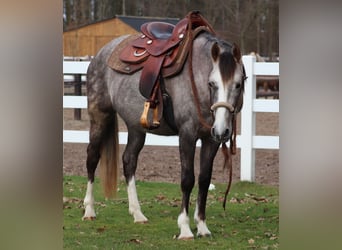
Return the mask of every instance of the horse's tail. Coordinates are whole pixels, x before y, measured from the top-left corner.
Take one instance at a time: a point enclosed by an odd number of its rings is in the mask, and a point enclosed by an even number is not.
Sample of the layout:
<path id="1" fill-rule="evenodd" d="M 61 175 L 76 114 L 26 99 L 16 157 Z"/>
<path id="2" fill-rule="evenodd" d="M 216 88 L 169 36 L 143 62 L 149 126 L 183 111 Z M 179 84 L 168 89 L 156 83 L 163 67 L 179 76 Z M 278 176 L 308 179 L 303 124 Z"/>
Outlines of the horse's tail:
<path id="1" fill-rule="evenodd" d="M 103 140 L 101 148 L 100 171 L 100 177 L 104 192 L 105 197 L 108 198 L 114 195 L 115 197 L 117 190 L 118 168 L 119 145 L 118 142 L 118 120 L 117 115 L 115 112 L 111 125 L 107 127 L 107 133 Z"/>

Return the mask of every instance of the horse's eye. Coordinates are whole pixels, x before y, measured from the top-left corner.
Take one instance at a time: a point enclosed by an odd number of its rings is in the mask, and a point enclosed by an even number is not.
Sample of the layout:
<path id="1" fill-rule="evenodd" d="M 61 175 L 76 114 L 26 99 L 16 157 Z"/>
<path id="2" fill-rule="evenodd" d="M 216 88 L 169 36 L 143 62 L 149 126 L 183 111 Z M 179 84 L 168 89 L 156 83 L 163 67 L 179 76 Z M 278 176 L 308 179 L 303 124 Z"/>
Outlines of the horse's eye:
<path id="1" fill-rule="evenodd" d="M 211 80 L 208 84 L 210 88 L 216 88 L 215 83 L 212 81 Z"/>
<path id="2" fill-rule="evenodd" d="M 236 89 L 238 89 L 242 86 L 240 85 L 242 84 L 238 83 L 235 85 Z"/>

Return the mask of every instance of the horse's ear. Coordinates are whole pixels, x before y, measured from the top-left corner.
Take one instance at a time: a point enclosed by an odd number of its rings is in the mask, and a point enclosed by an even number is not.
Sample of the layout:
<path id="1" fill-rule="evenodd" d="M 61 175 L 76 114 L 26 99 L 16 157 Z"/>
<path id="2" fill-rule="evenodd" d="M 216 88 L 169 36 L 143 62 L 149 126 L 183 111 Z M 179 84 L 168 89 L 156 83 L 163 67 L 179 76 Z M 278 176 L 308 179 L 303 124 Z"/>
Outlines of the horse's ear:
<path id="1" fill-rule="evenodd" d="M 237 62 L 240 62 L 241 58 L 241 52 L 239 46 L 235 43 L 234 42 L 232 49 L 232 53 Z"/>
<path id="2" fill-rule="evenodd" d="M 217 61 L 218 58 L 220 53 L 220 49 L 217 43 L 218 42 L 215 42 L 212 47 L 211 51 L 212 57 L 214 61 Z"/>

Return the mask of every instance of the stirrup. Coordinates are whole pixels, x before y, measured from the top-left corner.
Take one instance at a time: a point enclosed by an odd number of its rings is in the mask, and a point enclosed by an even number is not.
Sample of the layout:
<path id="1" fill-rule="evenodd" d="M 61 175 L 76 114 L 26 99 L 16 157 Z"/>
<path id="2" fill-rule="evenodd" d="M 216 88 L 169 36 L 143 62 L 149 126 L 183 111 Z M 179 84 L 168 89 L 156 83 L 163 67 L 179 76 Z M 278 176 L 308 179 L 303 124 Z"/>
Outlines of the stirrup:
<path id="1" fill-rule="evenodd" d="M 150 101 L 146 101 L 144 104 L 144 109 L 140 119 L 140 122 L 143 127 L 147 129 L 154 129 L 159 127 L 160 125 L 160 123 L 158 119 L 158 107 L 156 106 L 153 110 L 153 119 L 152 124 L 153 125 L 149 124 L 148 117 L 148 113 L 150 109 Z"/>

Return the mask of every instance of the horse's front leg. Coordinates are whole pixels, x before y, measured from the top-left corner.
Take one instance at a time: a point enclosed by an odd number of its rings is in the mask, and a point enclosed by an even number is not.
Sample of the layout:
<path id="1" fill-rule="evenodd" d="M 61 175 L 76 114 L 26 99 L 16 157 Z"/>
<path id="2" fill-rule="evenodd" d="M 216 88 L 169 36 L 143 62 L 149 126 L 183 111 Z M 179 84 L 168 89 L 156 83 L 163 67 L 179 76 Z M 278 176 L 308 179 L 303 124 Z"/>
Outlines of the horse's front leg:
<path id="1" fill-rule="evenodd" d="M 136 172 L 138 156 L 140 152 L 144 145 L 145 139 L 145 133 L 140 132 L 133 130 L 128 130 L 128 142 L 122 157 L 124 173 L 126 181 L 129 205 L 129 213 L 132 214 L 135 223 L 146 223 L 148 220 L 141 211 L 141 209 L 138 198 L 136 189 L 135 180 L 135 172 Z"/>
<path id="2" fill-rule="evenodd" d="M 206 224 L 206 214 L 205 216 L 207 196 L 212 174 L 213 161 L 218 150 L 219 144 L 215 142 L 210 138 L 202 139 L 201 153 L 200 158 L 200 172 L 198 180 L 198 184 L 199 188 L 198 195 L 194 217 L 195 222 L 197 226 L 197 236 L 201 237 L 204 236 L 210 236 L 211 234 Z"/>
<path id="3" fill-rule="evenodd" d="M 179 137 L 179 143 L 181 166 L 181 181 L 182 199 L 181 212 L 178 218 L 178 226 L 180 229 L 180 234 L 177 239 L 193 239 L 194 237 L 193 233 L 191 232 L 188 213 L 189 211 L 189 207 L 190 195 L 194 185 L 195 180 L 194 173 L 194 157 L 196 145 L 196 139 L 191 137 L 180 134 Z"/>

